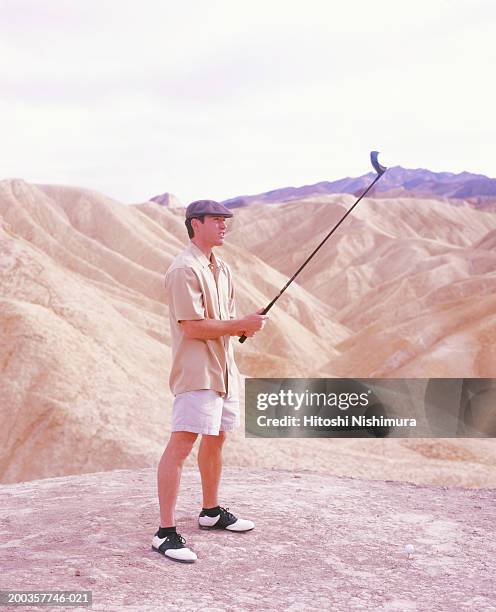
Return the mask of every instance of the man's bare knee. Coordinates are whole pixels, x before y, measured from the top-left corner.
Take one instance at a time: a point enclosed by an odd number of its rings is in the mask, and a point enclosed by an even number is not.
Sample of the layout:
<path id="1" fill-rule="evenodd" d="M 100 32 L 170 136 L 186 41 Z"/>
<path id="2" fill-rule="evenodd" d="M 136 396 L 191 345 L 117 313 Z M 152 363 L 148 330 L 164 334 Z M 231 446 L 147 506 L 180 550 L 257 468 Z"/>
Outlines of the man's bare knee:
<path id="1" fill-rule="evenodd" d="M 178 461 L 184 461 L 190 453 L 196 440 L 198 434 L 191 432 L 172 432 L 167 448 L 167 453 L 173 456 Z"/>
<path id="2" fill-rule="evenodd" d="M 208 435 L 206 434 L 202 435 L 202 443 L 207 445 L 218 446 L 216 447 L 222 446 L 226 439 L 226 432 L 220 431 L 218 435 Z"/>

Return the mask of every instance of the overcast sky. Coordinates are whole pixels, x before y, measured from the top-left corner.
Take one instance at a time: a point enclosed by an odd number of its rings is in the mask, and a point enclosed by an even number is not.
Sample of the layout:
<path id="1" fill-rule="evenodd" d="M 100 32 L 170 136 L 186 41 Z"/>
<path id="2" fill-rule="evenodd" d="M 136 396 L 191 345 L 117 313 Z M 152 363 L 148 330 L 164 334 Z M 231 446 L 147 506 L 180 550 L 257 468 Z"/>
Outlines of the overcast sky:
<path id="1" fill-rule="evenodd" d="M 185 203 L 198 198 L 220 199 L 368 173 L 370 149 L 380 149 L 384 164 L 451 172 L 469 171 L 496 176 L 495 124 L 496 2 L 477 0 L 299 0 L 180 0 L 0 0 L 0 178 L 20 177 L 28 181 L 89 187 L 124 202 L 140 202 L 168 190 Z"/>

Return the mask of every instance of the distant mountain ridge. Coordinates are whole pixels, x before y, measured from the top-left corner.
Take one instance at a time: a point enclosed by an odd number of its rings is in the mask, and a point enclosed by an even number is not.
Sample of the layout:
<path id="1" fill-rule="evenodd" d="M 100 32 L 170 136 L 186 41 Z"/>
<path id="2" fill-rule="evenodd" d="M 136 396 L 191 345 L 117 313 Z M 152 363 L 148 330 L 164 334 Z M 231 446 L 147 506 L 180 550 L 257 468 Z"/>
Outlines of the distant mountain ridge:
<path id="1" fill-rule="evenodd" d="M 161 206 L 165 206 L 169 208 L 180 208 L 184 206 L 176 196 L 167 192 L 165 193 L 151 198 L 150 201 L 155 202 L 161 205 Z"/>
<path id="2" fill-rule="evenodd" d="M 457 174 L 449 172 L 434 172 L 424 169 L 406 169 L 400 166 L 393 166 L 387 171 L 375 187 L 371 197 L 375 194 L 379 197 L 428 197 L 467 200 L 476 207 L 485 208 L 491 199 L 496 199 L 496 179 L 490 178 L 484 175 L 470 173 L 465 171 Z M 349 177 L 330 182 L 324 181 L 315 184 L 298 187 L 286 187 L 254 195 L 239 196 L 222 202 L 226 205 L 233 208 L 256 202 L 274 203 L 330 194 L 344 193 L 359 194 L 367 187 L 376 175 L 371 172 L 361 176 L 353 178 Z"/>

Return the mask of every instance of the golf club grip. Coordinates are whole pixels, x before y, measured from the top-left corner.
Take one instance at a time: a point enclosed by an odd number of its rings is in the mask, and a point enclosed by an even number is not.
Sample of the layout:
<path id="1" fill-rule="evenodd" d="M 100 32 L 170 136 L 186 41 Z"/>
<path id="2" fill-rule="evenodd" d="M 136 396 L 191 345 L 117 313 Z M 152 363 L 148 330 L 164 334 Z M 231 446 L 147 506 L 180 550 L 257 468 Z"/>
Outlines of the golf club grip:
<path id="1" fill-rule="evenodd" d="M 272 307 L 273 305 L 277 300 L 279 296 L 279 295 L 263 309 L 261 313 L 263 315 L 267 314 Z M 239 339 L 239 343 L 244 343 L 248 337 L 243 334 Z"/>

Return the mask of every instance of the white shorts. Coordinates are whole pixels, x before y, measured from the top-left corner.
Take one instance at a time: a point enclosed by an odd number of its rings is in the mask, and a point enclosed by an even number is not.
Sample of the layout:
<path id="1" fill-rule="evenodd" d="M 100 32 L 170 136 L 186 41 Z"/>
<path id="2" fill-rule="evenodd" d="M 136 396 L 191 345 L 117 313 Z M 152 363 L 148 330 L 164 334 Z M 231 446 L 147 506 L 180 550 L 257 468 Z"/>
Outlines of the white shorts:
<path id="1" fill-rule="evenodd" d="M 219 435 L 219 431 L 231 431 L 238 427 L 240 422 L 239 401 L 237 397 L 225 397 L 212 390 L 196 390 L 177 394 L 173 403 L 171 432 L 186 431 L 200 434 L 213 435 Z"/>

